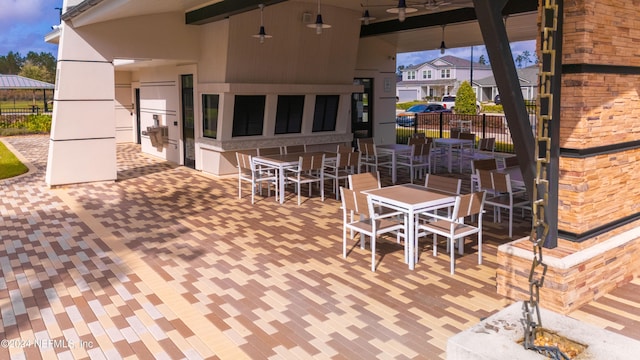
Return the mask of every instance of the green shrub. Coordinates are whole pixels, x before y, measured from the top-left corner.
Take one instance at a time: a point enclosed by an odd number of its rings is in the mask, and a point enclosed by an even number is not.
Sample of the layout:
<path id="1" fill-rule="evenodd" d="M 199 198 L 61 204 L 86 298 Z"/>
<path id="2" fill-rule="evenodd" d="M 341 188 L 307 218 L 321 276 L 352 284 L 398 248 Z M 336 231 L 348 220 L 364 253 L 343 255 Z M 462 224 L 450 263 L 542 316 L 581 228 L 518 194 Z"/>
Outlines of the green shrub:
<path id="1" fill-rule="evenodd" d="M 51 129 L 52 115 L 40 115 L 29 115 L 27 119 L 26 126 L 27 130 L 31 133 L 49 133 Z"/>
<path id="2" fill-rule="evenodd" d="M 469 82 L 467 81 L 463 81 L 460 86 L 456 94 L 455 105 L 455 113 L 460 114 L 475 115 L 477 112 L 476 101 L 476 97 L 474 92 Z"/>
<path id="3" fill-rule="evenodd" d="M 483 106 L 483 111 L 486 113 L 504 113 L 503 107 L 500 103 L 500 105 L 492 105 L 486 104 L 484 105 Z"/>

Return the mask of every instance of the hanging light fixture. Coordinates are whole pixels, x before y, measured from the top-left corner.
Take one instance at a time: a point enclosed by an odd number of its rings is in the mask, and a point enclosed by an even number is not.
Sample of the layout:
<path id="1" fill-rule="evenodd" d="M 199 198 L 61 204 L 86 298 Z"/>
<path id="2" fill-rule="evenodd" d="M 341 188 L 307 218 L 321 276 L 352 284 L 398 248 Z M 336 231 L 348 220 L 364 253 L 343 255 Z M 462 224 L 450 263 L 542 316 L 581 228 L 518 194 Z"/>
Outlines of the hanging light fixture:
<path id="1" fill-rule="evenodd" d="M 316 34 L 320 35 L 321 34 L 323 29 L 331 28 L 331 25 L 323 23 L 322 17 L 320 9 L 320 0 L 318 0 L 318 10 L 316 20 L 316 22 L 311 24 L 307 24 L 307 27 L 314 28 L 316 29 Z"/>
<path id="2" fill-rule="evenodd" d="M 252 37 L 257 38 L 258 38 L 260 43 L 264 43 L 264 40 L 268 38 L 272 38 L 272 36 L 266 34 L 263 21 L 263 10 L 265 6 L 264 4 L 259 4 L 260 14 L 260 26 L 258 34 L 252 35 Z"/>
<path id="3" fill-rule="evenodd" d="M 445 44 L 444 37 L 444 33 L 445 25 L 442 25 L 442 39 L 440 47 L 440 54 L 445 54 L 446 47 Z"/>
<path id="4" fill-rule="evenodd" d="M 365 2 L 365 9 L 363 13 L 363 16 L 359 19 L 364 22 L 362 23 L 365 25 L 369 25 L 371 21 L 377 19 L 374 17 L 370 16 L 367 2 Z"/>
<path id="5" fill-rule="evenodd" d="M 416 12 L 418 11 L 418 9 L 409 7 L 407 7 L 406 2 L 405 0 L 399 0 L 398 3 L 397 7 L 388 9 L 386 11 L 393 14 L 398 14 L 398 19 L 401 23 L 405 20 L 406 16 L 406 14 Z"/>

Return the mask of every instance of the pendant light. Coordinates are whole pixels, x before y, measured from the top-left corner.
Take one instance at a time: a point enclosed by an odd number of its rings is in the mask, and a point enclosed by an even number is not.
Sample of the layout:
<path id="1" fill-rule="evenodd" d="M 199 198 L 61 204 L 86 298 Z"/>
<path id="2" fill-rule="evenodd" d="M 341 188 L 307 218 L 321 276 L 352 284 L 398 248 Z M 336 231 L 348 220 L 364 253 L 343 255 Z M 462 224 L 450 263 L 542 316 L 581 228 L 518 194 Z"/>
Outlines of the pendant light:
<path id="1" fill-rule="evenodd" d="M 367 3 L 365 0 L 365 9 L 363 15 L 360 19 L 363 23 L 365 25 L 369 25 L 371 21 L 377 19 L 374 17 L 370 16 Z"/>
<path id="2" fill-rule="evenodd" d="M 271 35 L 267 35 L 265 31 L 263 20 L 263 10 L 265 6 L 264 4 L 259 4 L 260 14 L 260 26 L 258 34 L 252 35 L 252 37 L 257 38 L 258 38 L 260 43 L 264 43 L 264 40 L 272 37 Z"/>
<path id="3" fill-rule="evenodd" d="M 406 16 L 406 14 L 416 12 L 418 11 L 418 9 L 409 7 L 407 7 L 406 2 L 405 0 L 399 0 L 398 3 L 397 7 L 388 9 L 386 11 L 393 14 L 398 14 L 398 19 L 401 23 L 405 20 Z"/>
<path id="4" fill-rule="evenodd" d="M 442 25 L 442 39 L 440 47 L 440 54 L 445 54 L 446 47 L 445 44 L 444 37 L 444 33 L 445 25 Z"/>
<path id="5" fill-rule="evenodd" d="M 316 20 L 316 22 L 311 24 L 307 24 L 307 27 L 314 28 L 316 29 L 316 34 L 320 35 L 321 34 L 323 29 L 331 28 L 331 25 L 323 23 L 322 17 L 320 9 L 320 0 L 318 0 L 318 10 Z"/>

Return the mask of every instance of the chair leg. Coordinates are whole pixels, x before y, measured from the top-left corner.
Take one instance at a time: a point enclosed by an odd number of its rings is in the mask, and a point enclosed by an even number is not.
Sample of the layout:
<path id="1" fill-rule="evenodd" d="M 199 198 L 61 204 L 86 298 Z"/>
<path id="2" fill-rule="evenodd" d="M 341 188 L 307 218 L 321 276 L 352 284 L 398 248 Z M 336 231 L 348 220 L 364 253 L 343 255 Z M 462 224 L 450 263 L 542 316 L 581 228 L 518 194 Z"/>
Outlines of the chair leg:
<path id="1" fill-rule="evenodd" d="M 450 272 L 452 276 L 454 273 L 455 254 L 455 250 L 453 249 L 455 240 L 454 240 L 452 236 L 448 241 L 451 247 L 450 256 Z"/>
<path id="2" fill-rule="evenodd" d="M 371 247 L 372 257 L 371 262 L 372 260 L 371 267 L 371 271 L 374 272 L 375 272 L 375 257 L 376 253 L 375 252 L 376 242 L 376 238 L 375 234 L 372 234 L 371 239 Z"/>

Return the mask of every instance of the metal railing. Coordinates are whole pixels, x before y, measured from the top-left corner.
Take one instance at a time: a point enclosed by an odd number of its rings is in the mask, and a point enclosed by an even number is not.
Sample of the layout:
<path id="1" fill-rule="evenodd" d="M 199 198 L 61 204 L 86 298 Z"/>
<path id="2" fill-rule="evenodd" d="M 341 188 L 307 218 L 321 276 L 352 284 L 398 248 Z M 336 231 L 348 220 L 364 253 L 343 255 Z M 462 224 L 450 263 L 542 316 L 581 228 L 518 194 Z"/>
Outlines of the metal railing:
<path id="1" fill-rule="evenodd" d="M 425 133 L 426 137 L 446 138 L 451 137 L 451 131 L 459 130 L 469 132 L 476 134 L 477 138 L 489 138 L 493 137 L 496 139 L 495 151 L 509 153 L 514 153 L 513 141 L 508 127 L 506 117 L 501 114 L 491 114 L 469 115 L 446 113 L 423 113 L 417 115 L 416 121 L 410 122 L 412 126 L 396 126 L 396 143 L 402 144 L 406 144 L 409 138 L 415 133 Z M 526 105 L 533 134 L 535 134 L 536 120 L 536 105 Z"/>

